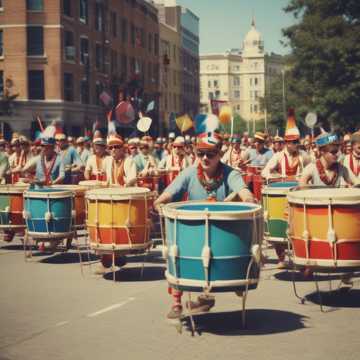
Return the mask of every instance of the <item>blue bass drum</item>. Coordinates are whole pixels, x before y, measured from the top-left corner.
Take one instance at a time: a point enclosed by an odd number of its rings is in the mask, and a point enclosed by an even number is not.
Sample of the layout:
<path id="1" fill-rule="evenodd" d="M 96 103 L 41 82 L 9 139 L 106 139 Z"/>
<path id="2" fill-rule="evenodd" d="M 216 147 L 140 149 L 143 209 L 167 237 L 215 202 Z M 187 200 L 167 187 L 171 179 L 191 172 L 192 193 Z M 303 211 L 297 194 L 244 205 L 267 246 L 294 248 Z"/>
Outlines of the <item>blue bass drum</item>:
<path id="1" fill-rule="evenodd" d="M 31 189 L 24 192 L 24 214 L 28 235 L 34 238 L 46 238 L 50 239 L 55 238 L 64 238 L 71 234 L 73 230 L 72 228 L 73 194 L 71 191 L 65 191 L 61 189 L 47 188 L 41 188 L 37 189 Z"/>
<path id="2" fill-rule="evenodd" d="M 166 277 L 171 287 L 186 291 L 199 291 L 217 292 L 240 291 L 256 288 L 259 280 L 261 253 L 261 244 L 263 237 L 263 214 L 261 206 L 248 203 L 199 202 L 170 203 L 163 208 L 163 213 L 165 220 L 166 245 L 164 251 L 164 255 L 167 259 L 167 266 Z"/>

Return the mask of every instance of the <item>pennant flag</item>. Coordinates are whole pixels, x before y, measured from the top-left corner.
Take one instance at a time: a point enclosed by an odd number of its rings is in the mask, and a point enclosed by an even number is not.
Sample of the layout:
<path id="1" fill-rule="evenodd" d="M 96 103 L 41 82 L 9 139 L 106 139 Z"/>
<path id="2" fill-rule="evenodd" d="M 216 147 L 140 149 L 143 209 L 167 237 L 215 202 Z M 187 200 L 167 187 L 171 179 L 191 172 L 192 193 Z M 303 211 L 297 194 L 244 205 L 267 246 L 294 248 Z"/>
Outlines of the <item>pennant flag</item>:
<path id="1" fill-rule="evenodd" d="M 135 111 L 133 107 L 130 102 L 126 101 L 122 101 L 116 106 L 115 110 L 115 114 L 116 120 L 120 123 L 124 124 L 128 124 L 132 122 L 135 118 Z"/>
<path id="2" fill-rule="evenodd" d="M 187 131 L 193 127 L 193 122 L 191 118 L 190 118 L 188 114 L 186 114 L 176 118 L 176 124 L 182 134 L 183 133 Z"/>
<path id="3" fill-rule="evenodd" d="M 51 138 L 55 137 L 55 135 L 63 133 L 63 130 L 59 122 L 55 120 L 43 130 L 41 136 L 44 138 Z"/>
<path id="4" fill-rule="evenodd" d="M 154 100 L 152 101 L 148 104 L 146 109 L 146 113 L 153 111 L 155 108 L 155 102 Z"/>
<path id="5" fill-rule="evenodd" d="M 102 91 L 100 95 L 99 94 L 99 99 L 102 101 L 104 105 L 108 107 L 109 106 L 112 104 L 113 100 L 111 96 L 105 91 Z"/>
<path id="6" fill-rule="evenodd" d="M 43 132 L 44 130 L 44 129 L 40 116 L 37 116 L 37 120 L 39 125 L 40 131 Z"/>
<path id="7" fill-rule="evenodd" d="M 195 121 L 195 131 L 197 135 L 205 133 L 210 133 L 215 132 L 219 130 L 219 124 L 220 126 L 219 120 L 217 116 L 212 114 L 200 114 L 196 116 Z"/>
<path id="8" fill-rule="evenodd" d="M 226 104 L 226 101 L 218 100 L 213 100 L 215 99 L 211 100 L 211 109 L 212 114 L 219 116 L 219 112 L 222 105 Z"/>
<path id="9" fill-rule="evenodd" d="M 108 125 L 108 135 L 112 134 L 116 134 L 116 127 L 115 123 L 112 119 L 112 116 L 113 112 L 114 111 L 110 110 L 107 115 Z"/>

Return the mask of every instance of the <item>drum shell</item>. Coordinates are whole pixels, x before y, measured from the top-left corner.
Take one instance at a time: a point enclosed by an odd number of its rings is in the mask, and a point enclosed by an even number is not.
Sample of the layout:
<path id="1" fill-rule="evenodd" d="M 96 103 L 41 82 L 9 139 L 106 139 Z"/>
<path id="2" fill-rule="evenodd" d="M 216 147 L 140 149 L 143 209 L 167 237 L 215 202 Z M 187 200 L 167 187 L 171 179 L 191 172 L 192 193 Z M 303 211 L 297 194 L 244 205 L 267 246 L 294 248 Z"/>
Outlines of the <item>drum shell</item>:
<path id="1" fill-rule="evenodd" d="M 263 216 L 254 219 L 208 220 L 209 245 L 211 249 L 211 257 L 209 269 L 209 279 L 212 292 L 222 292 L 244 290 L 248 267 L 252 258 L 251 248 L 254 243 L 254 236 L 258 237 L 255 242 L 260 244 L 262 237 L 262 228 Z M 202 254 L 205 245 L 206 231 L 206 220 L 195 219 L 193 220 L 168 217 L 165 213 L 166 243 L 168 250 L 168 261 L 167 278 L 172 287 L 187 291 L 203 291 L 205 284 L 205 275 Z M 250 269 L 250 279 L 249 290 L 257 287 L 259 272 L 259 268 L 255 266 Z M 178 255 L 173 262 L 170 252 L 175 243 L 178 250 Z M 209 208 L 213 205 L 208 204 Z"/>
<path id="2" fill-rule="evenodd" d="M 267 225 L 268 237 L 267 241 L 274 242 L 288 243 L 287 242 L 288 214 L 288 208 L 287 193 L 291 188 L 295 187 L 299 184 L 296 181 L 291 184 L 288 182 L 276 182 L 264 187 L 262 191 L 262 202 L 264 210 L 267 214 L 267 218 L 265 220 Z"/>
<path id="3" fill-rule="evenodd" d="M 150 176 L 146 177 L 142 177 L 137 179 L 137 186 L 146 188 L 150 190 L 151 191 L 158 191 L 159 189 L 159 181 L 160 177 L 158 176 Z"/>
<path id="4" fill-rule="evenodd" d="M 360 202 L 349 204 L 331 204 L 331 217 L 332 227 L 335 235 L 334 242 L 329 237 L 329 206 L 330 202 L 322 204 L 308 204 L 294 203 L 289 198 L 289 233 L 294 252 L 294 263 L 297 265 L 311 266 L 323 268 L 338 268 L 360 267 Z M 308 234 L 308 241 L 304 237 L 304 232 L 305 228 Z M 333 193 L 335 196 L 339 189 L 333 189 Z M 314 197 L 319 190 L 313 190 Z"/>
<path id="5" fill-rule="evenodd" d="M 24 193 L 24 206 L 25 210 L 29 216 L 26 220 L 26 224 L 29 235 L 49 238 L 69 234 L 72 232 L 72 220 L 73 196 L 71 192 L 67 191 L 62 191 L 63 195 L 61 195 L 54 189 L 45 188 L 40 191 L 28 191 Z M 47 220 L 46 215 L 49 211 L 52 215 L 51 218 Z"/>
<path id="6" fill-rule="evenodd" d="M 117 200 L 102 197 L 99 195 L 98 199 L 92 198 L 87 198 L 87 226 L 89 234 L 91 247 L 97 251 L 125 251 L 133 249 L 146 249 L 149 245 L 149 228 L 148 213 L 149 205 L 148 196 L 143 196 L 137 195 L 127 199 Z"/>
<path id="7" fill-rule="evenodd" d="M 12 186 L 0 186 L 0 228 L 5 230 L 10 229 L 16 232 L 16 230 L 21 231 L 26 227 L 24 218 L 23 217 L 23 193 L 27 186 L 22 187 Z"/>

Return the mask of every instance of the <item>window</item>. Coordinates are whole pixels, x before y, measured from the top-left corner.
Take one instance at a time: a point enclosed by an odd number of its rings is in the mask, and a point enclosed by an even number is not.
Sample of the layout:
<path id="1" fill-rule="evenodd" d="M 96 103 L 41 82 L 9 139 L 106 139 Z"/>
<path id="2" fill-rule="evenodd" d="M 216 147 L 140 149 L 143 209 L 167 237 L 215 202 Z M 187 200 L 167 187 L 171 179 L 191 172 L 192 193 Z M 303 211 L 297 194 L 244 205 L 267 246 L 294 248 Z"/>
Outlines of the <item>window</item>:
<path id="1" fill-rule="evenodd" d="M 63 0 L 63 14 L 69 17 L 72 17 L 72 13 L 71 2 L 73 1 L 69 0 Z"/>
<path id="2" fill-rule="evenodd" d="M 212 84 L 212 83 L 209 79 L 208 83 L 208 87 L 211 88 Z"/>
<path id="3" fill-rule="evenodd" d="M 44 88 L 44 72 L 39 70 L 32 70 L 28 72 L 28 96 L 30 100 L 43 100 L 45 99 Z"/>
<path id="4" fill-rule="evenodd" d="M 111 73 L 113 73 L 117 72 L 117 52 L 115 50 L 111 50 Z"/>
<path id="5" fill-rule="evenodd" d="M 27 55 L 30 56 L 43 56 L 44 52 L 43 45 L 43 27 L 41 26 L 30 26 L 28 27 L 27 28 Z"/>
<path id="6" fill-rule="evenodd" d="M 86 24 L 88 23 L 88 0 L 80 0 L 80 16 L 79 14 L 80 21 Z"/>
<path id="7" fill-rule="evenodd" d="M 4 94 L 4 86 L 3 71 L 0 71 L 0 98 L 2 98 Z"/>
<path id="8" fill-rule="evenodd" d="M 127 43 L 128 39 L 128 24 L 127 19 L 123 18 L 122 20 L 121 29 L 122 35 L 121 33 L 122 41 L 123 43 Z"/>
<path id="9" fill-rule="evenodd" d="M 74 42 L 74 36 L 73 32 L 69 31 L 65 31 L 64 37 L 65 55 L 65 59 L 67 60 L 74 61 L 76 57 L 76 50 Z"/>
<path id="10" fill-rule="evenodd" d="M 177 52 L 176 49 L 176 45 L 173 45 L 173 52 L 174 62 L 176 62 L 176 56 Z"/>
<path id="11" fill-rule="evenodd" d="M 220 98 L 221 92 L 218 90 L 216 90 L 215 93 L 215 98 L 218 99 Z"/>
<path id="12" fill-rule="evenodd" d="M 100 44 L 96 44 L 95 55 L 96 56 L 95 65 L 97 70 L 101 70 L 102 68 L 102 63 L 103 55 L 102 48 Z"/>
<path id="13" fill-rule="evenodd" d="M 214 80 L 214 87 L 218 87 L 219 85 L 218 80 Z"/>
<path id="14" fill-rule="evenodd" d="M 4 30 L 0 29 L 0 57 L 3 56 L 4 56 L 3 47 L 3 31 Z"/>
<path id="15" fill-rule="evenodd" d="M 135 46 L 135 44 L 136 30 L 134 24 L 131 24 L 130 27 L 130 42 L 132 46 Z"/>
<path id="16" fill-rule="evenodd" d="M 89 40 L 86 38 L 82 38 L 84 37 L 80 38 L 80 60 L 81 64 L 85 65 L 89 65 Z"/>
<path id="17" fill-rule="evenodd" d="M 256 76 L 254 79 L 254 85 L 258 85 L 258 79 Z"/>
<path id="18" fill-rule="evenodd" d="M 234 92 L 234 97 L 236 98 L 240 98 L 240 91 L 236 90 Z"/>
<path id="19" fill-rule="evenodd" d="M 208 94 L 209 100 L 213 100 L 214 99 L 214 95 L 213 92 L 209 92 Z"/>
<path id="20" fill-rule="evenodd" d="M 253 107 L 251 103 L 250 106 L 250 113 L 253 113 Z"/>
<path id="21" fill-rule="evenodd" d="M 43 9 L 43 0 L 26 0 L 26 6 L 28 11 L 42 11 Z"/>
<path id="22" fill-rule="evenodd" d="M 240 105 L 237 105 L 237 109 L 239 112 L 240 108 Z"/>
<path id="23" fill-rule="evenodd" d="M 99 3 L 95 3 L 95 29 L 98 31 L 104 31 L 104 9 L 103 5 Z"/>
<path id="24" fill-rule="evenodd" d="M 240 78 L 237 76 L 236 75 L 233 79 L 233 85 L 237 87 L 240 86 Z"/>
<path id="25" fill-rule="evenodd" d="M 258 91 L 254 91 L 254 99 L 257 99 L 258 97 Z"/>
<path id="26" fill-rule="evenodd" d="M 81 82 L 80 87 L 80 100 L 82 104 L 89 104 L 90 100 L 90 98 L 89 83 L 87 79 L 83 79 Z"/>
<path id="27" fill-rule="evenodd" d="M 257 113 L 258 111 L 258 105 L 254 105 L 254 112 Z"/>
<path id="28" fill-rule="evenodd" d="M 159 36 L 160 35 L 156 34 L 154 36 L 154 53 L 157 57 L 159 54 Z"/>
<path id="29" fill-rule="evenodd" d="M 251 78 L 250 78 L 250 85 L 251 87 L 253 83 L 253 79 Z"/>
<path id="30" fill-rule="evenodd" d="M 151 33 L 149 33 L 148 36 L 148 49 L 149 53 L 152 53 L 152 50 L 153 38 Z"/>
<path id="31" fill-rule="evenodd" d="M 74 101 L 74 91 L 73 74 L 69 73 L 64 73 L 64 100 L 67 101 Z"/>
<path id="32" fill-rule="evenodd" d="M 121 58 L 121 70 L 122 74 L 126 77 L 127 73 L 127 57 L 126 55 L 122 55 Z"/>
<path id="33" fill-rule="evenodd" d="M 148 65 L 148 74 L 149 84 L 151 85 L 153 81 L 152 72 L 152 63 L 149 62 Z"/>
<path id="34" fill-rule="evenodd" d="M 4 9 L 3 8 L 3 2 L 4 1 L 0 0 L 0 10 Z"/>
<path id="35" fill-rule="evenodd" d="M 117 14 L 114 12 L 112 12 L 111 15 L 111 32 L 114 38 L 115 37 L 116 39 L 117 35 Z"/>
<path id="36" fill-rule="evenodd" d="M 101 105 L 101 101 L 100 96 L 103 91 L 103 87 L 101 83 L 98 81 L 96 82 L 95 91 L 96 89 L 95 93 L 96 99 L 95 97 L 95 102 L 97 105 Z"/>

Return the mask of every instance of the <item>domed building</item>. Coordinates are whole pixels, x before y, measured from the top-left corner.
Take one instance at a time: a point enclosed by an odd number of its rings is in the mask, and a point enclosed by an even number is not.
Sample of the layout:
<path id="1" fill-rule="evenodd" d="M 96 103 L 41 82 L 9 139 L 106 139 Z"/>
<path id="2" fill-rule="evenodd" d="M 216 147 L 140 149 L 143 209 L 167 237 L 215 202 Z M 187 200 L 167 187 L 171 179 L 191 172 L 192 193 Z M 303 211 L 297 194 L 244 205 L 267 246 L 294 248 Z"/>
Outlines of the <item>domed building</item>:
<path id="1" fill-rule="evenodd" d="M 261 33 L 256 27 L 254 18 L 250 28 L 243 41 L 241 49 L 233 49 L 223 54 L 200 55 L 200 74 L 201 104 L 205 111 L 211 112 L 211 105 L 215 106 L 223 101 L 228 103 L 233 107 L 233 112 L 238 114 L 252 125 L 256 121 L 265 119 L 266 114 L 261 111 L 260 102 L 260 98 L 264 97 L 266 87 L 270 85 L 272 79 L 280 74 L 283 67 L 283 57 L 274 53 L 266 54 L 264 48 L 264 42 Z"/>

